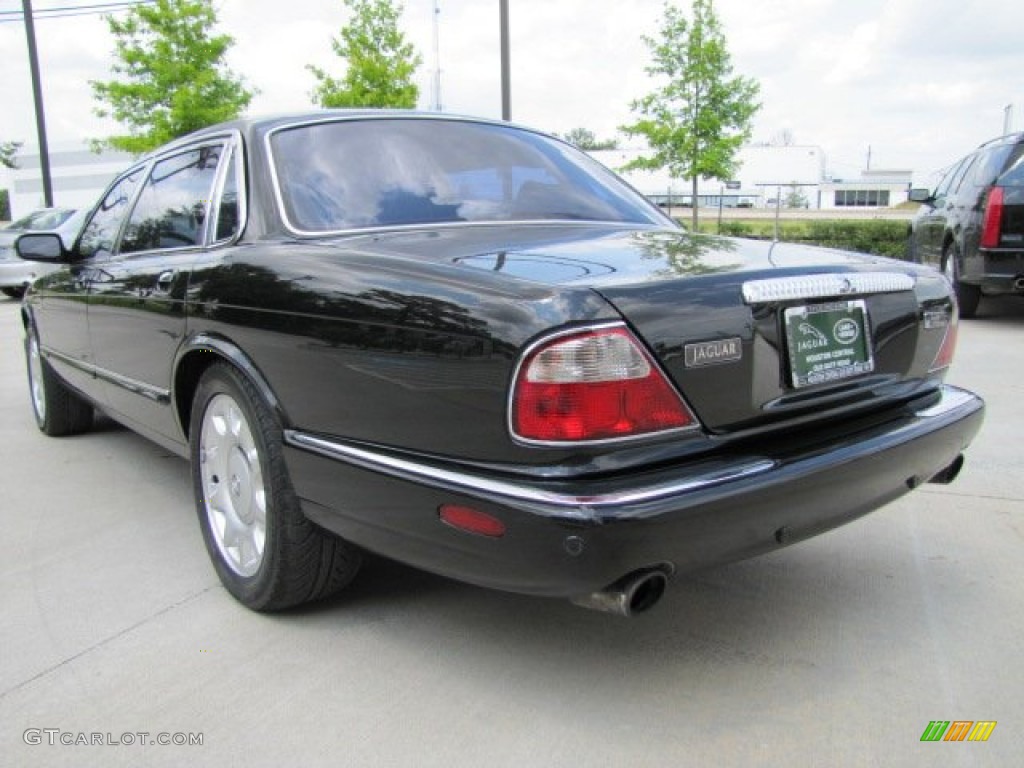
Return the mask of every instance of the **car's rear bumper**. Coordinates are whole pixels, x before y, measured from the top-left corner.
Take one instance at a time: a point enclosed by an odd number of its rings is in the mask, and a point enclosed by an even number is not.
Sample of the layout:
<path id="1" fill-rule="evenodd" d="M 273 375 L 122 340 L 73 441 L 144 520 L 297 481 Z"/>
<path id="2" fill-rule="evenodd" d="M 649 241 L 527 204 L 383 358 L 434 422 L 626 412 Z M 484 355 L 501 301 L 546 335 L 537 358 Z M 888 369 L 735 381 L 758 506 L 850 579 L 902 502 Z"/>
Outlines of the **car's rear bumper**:
<path id="1" fill-rule="evenodd" d="M 790 455 L 748 455 L 687 463 L 631 476 L 584 482 L 526 481 L 388 453 L 380 450 L 293 431 L 286 432 L 286 456 L 293 480 L 308 516 L 322 526 L 370 550 L 422 568 L 476 584 L 525 593 L 570 597 L 591 593 L 638 569 L 661 566 L 684 571 L 749 557 L 821 533 L 873 510 L 927 481 L 956 461 L 980 428 L 985 404 L 975 394 L 945 386 L 938 402 L 839 440 Z M 438 508 L 447 504 L 469 506 L 502 520 L 507 530 L 499 539 L 469 534 L 440 522 Z"/>
<path id="2" fill-rule="evenodd" d="M 985 295 L 1024 294 L 1024 250 L 999 250 L 997 251 L 981 251 L 981 272 L 963 276 L 963 281 L 980 287 Z"/>

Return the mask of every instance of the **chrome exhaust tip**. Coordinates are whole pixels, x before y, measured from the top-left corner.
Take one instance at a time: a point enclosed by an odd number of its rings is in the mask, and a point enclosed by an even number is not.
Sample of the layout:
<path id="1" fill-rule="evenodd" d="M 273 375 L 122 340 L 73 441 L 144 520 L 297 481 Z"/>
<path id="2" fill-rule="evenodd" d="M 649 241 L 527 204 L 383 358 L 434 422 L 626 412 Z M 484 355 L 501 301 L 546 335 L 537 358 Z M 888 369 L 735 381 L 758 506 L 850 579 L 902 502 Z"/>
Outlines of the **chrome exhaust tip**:
<path id="1" fill-rule="evenodd" d="M 667 586 L 669 573 L 667 569 L 659 567 L 639 570 L 628 574 L 602 590 L 571 600 L 573 604 L 590 609 L 627 617 L 649 610 L 661 599 Z"/>

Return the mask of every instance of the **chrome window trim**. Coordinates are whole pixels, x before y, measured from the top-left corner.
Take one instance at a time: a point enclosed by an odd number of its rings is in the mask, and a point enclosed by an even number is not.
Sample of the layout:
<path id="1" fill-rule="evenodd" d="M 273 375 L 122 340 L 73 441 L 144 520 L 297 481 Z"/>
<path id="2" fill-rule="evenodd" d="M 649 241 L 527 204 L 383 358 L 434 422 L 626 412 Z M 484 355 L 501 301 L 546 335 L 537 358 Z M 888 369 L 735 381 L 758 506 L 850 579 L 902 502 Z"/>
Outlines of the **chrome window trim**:
<path id="1" fill-rule="evenodd" d="M 471 495 L 489 494 L 520 502 L 544 504 L 560 508 L 563 513 L 584 519 L 592 517 L 590 510 L 648 502 L 675 495 L 700 491 L 715 486 L 744 479 L 773 469 L 777 462 L 767 459 L 755 459 L 726 467 L 707 471 L 686 479 L 678 479 L 624 491 L 592 495 L 575 495 L 544 490 L 539 488 L 462 471 L 445 469 L 346 443 L 328 440 L 294 430 L 285 430 L 285 443 L 334 459 L 392 476 Z"/>
<path id="2" fill-rule="evenodd" d="M 742 286 L 742 293 L 745 304 L 753 304 L 784 301 L 813 299 L 838 296 L 843 298 L 875 294 L 900 292 L 912 290 L 915 285 L 915 278 L 904 273 L 888 272 L 850 272 L 846 273 L 833 273 L 780 277 L 746 281 Z"/>
<path id="3" fill-rule="evenodd" d="M 227 154 L 218 170 L 217 178 L 214 185 L 214 193 L 211 206 L 207 216 L 204 238 L 204 247 L 231 245 L 239 239 L 246 226 L 248 210 L 245 180 L 245 157 L 244 144 L 240 130 L 232 132 L 225 145 Z M 229 238 L 216 239 L 217 217 L 211 215 L 213 211 L 219 212 L 227 182 L 228 169 L 233 159 L 235 163 L 235 181 L 238 192 L 238 228 Z"/>

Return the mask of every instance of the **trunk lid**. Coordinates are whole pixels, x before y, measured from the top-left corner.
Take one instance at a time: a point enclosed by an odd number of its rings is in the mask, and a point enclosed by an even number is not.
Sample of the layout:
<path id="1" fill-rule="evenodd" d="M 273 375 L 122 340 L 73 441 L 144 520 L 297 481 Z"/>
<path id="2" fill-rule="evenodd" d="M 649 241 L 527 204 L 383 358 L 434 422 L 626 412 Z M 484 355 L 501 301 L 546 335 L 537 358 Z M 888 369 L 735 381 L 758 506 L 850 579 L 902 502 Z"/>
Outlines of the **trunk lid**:
<path id="1" fill-rule="evenodd" d="M 815 417 L 825 410 L 861 410 L 908 399 L 936 385 L 931 370 L 954 312 L 945 280 L 933 270 L 884 258 L 820 248 L 699 235 L 670 230 L 640 230 L 580 225 L 516 228 L 515 245 L 494 242 L 507 228 L 469 228 L 425 235 L 410 233 L 376 243 L 418 258 L 433 258 L 533 282 L 590 288 L 611 303 L 650 350 L 708 431 L 726 432 Z"/>

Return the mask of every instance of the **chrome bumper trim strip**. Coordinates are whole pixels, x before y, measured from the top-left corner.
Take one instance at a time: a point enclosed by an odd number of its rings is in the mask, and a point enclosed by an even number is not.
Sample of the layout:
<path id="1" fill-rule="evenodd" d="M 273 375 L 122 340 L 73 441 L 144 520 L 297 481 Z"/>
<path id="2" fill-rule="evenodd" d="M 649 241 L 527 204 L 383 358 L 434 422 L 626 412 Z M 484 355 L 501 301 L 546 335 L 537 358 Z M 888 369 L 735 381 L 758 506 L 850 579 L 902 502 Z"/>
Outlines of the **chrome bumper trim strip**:
<path id="1" fill-rule="evenodd" d="M 562 508 L 566 511 L 576 509 L 581 518 L 591 517 L 587 510 L 652 501 L 672 495 L 692 492 L 746 478 L 773 469 L 775 461 L 760 459 L 709 471 L 690 477 L 624 491 L 593 495 L 574 495 L 548 491 L 532 486 L 455 470 L 445 469 L 343 443 L 327 440 L 292 430 L 286 430 L 285 441 L 295 447 L 305 449 L 333 459 L 355 464 L 368 469 L 429 485 L 447 488 L 473 495 L 483 493 L 523 502 L 544 504 Z"/>

